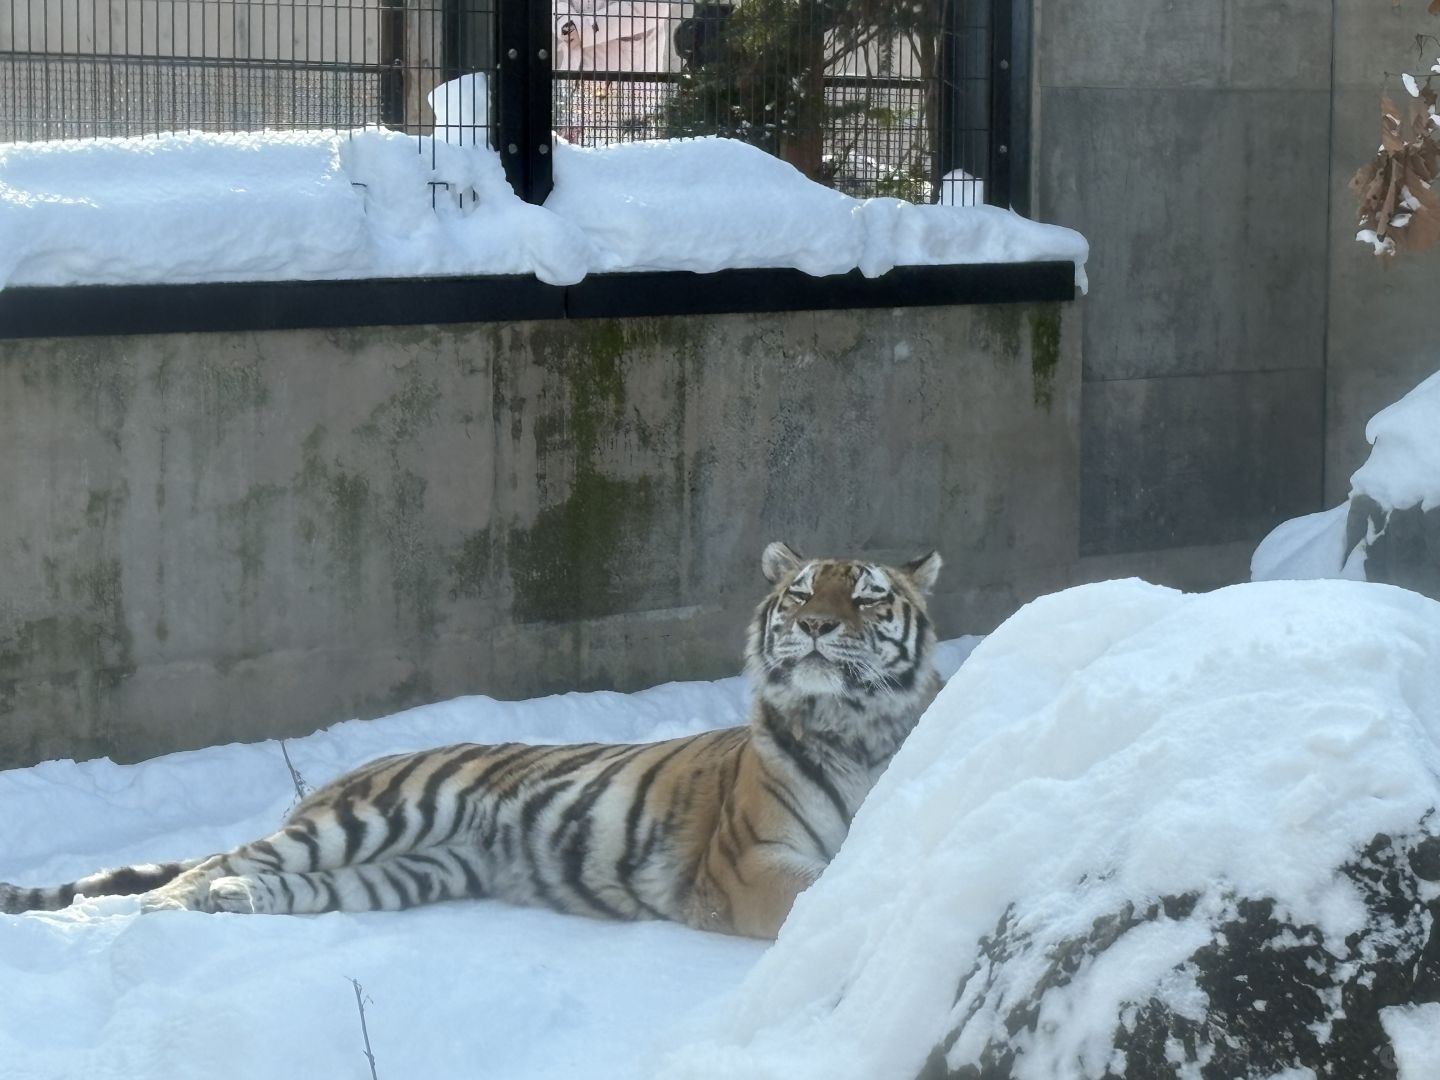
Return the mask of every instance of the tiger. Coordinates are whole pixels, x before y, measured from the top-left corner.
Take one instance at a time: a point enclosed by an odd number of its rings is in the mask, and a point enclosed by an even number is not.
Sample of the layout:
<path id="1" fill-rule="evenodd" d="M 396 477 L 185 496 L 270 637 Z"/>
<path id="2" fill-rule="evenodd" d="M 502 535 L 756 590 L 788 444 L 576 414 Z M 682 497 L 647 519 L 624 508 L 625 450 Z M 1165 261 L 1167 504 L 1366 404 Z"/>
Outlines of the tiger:
<path id="1" fill-rule="evenodd" d="M 428 902 L 486 897 L 607 919 L 669 919 L 703 930 L 773 940 L 799 894 L 817 879 L 844 841 L 854 814 L 940 687 L 933 659 L 936 637 L 925 605 L 943 561 L 935 552 L 896 567 L 855 559 L 805 558 L 779 540 L 765 547 L 760 567 L 773 588 L 755 610 L 746 635 L 745 664 L 752 695 L 749 724 L 655 743 L 554 745 L 462 744 L 384 757 L 349 772 L 302 799 L 277 833 L 207 858 L 109 869 L 51 889 L 0 884 L 0 913 L 60 909 L 83 897 L 140 894 L 140 910 L 309 914 L 401 909 Z"/>

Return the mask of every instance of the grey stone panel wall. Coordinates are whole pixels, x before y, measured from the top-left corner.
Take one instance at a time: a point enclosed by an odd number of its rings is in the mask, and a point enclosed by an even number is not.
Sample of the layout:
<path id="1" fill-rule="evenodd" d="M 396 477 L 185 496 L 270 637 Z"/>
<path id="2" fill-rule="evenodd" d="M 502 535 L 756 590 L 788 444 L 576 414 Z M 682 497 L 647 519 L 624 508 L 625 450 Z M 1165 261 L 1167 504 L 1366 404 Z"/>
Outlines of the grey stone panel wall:
<path id="1" fill-rule="evenodd" d="M 1319 465 L 1323 452 L 1323 380 L 1320 371 L 1300 370 L 1089 382 L 1084 385 L 1082 415 L 1081 552 L 1091 556 L 1171 548 L 1178 536 L 1193 545 L 1223 545 L 1237 537 L 1264 536 L 1276 522 L 1312 511 L 1319 498 Z"/>
<path id="2" fill-rule="evenodd" d="M 1075 305 L 1020 306 L 586 322 L 11 341 L 0 345 L 0 768 L 56 756 L 138 758 L 167 750 L 306 732 L 329 723 L 474 691 L 510 697 L 735 673 L 747 617 L 765 587 L 757 563 L 764 542 L 782 536 L 804 551 L 909 557 L 938 546 L 948 562 L 933 609 L 942 634 L 987 631 L 1022 602 L 1076 577 L 1081 322 Z"/>
<path id="3" fill-rule="evenodd" d="M 1326 288 L 1330 3 L 1319 0 L 1241 0 L 1176 6 L 1129 0 L 1097 6 L 1038 0 L 1037 200 L 1039 217 L 1084 231 L 1091 243 L 1091 291 L 1085 302 L 1081 547 L 1094 573 L 1143 566 L 1156 581 L 1211 588 L 1246 577 L 1247 564 L 1234 556 L 1289 514 L 1317 509 L 1321 489 Z"/>

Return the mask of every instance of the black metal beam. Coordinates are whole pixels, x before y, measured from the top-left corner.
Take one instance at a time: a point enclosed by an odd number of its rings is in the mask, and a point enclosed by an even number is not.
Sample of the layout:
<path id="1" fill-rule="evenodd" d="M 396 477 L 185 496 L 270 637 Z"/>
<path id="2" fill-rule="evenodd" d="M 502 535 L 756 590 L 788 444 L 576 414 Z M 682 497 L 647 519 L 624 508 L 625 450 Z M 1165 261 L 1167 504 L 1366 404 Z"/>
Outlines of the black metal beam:
<path id="1" fill-rule="evenodd" d="M 614 317 L 630 317 L 1062 301 L 1074 299 L 1074 268 L 1070 262 L 895 268 L 880 278 L 867 279 L 858 272 L 819 278 L 791 269 L 728 270 L 715 273 L 656 272 L 591 275 L 575 286 L 551 286 L 529 277 L 505 276 L 337 281 L 42 287 L 13 287 L 0 290 L 0 339 L 191 332 L 242 331 Z"/>

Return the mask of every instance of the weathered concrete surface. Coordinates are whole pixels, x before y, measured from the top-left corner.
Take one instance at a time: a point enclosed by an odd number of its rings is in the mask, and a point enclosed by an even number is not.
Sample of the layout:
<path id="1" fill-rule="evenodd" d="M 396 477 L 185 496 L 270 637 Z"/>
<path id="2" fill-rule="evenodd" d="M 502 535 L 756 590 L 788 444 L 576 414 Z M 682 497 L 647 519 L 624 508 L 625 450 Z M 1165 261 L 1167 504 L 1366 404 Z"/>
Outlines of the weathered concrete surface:
<path id="1" fill-rule="evenodd" d="M 1166 583 L 1211 587 L 1244 578 L 1246 569 L 1224 553 L 1254 543 L 1287 514 L 1319 509 L 1323 458 L 1329 84 L 1331 21 L 1329 0 L 1226 0 L 1210 4 L 1158 5 L 1142 0 L 1090 5 L 1041 0 L 1038 15 L 1036 201 L 1040 217 L 1084 231 L 1091 244 L 1083 349 L 1081 549 L 1091 566 L 1144 567 Z"/>
<path id="2" fill-rule="evenodd" d="M 757 561 L 764 541 L 783 536 L 804 550 L 910 556 L 937 545 L 949 562 L 933 607 L 942 633 L 987 630 L 1030 596 L 1066 585 L 1077 573 L 1079 308 L 1047 305 L 791 315 L 0 342 L 0 767 L 100 753 L 126 759 L 218 742 L 306 732 L 324 724 L 474 691 L 506 696 L 715 676 L 736 671 L 746 617 L 763 588 Z"/>
<path id="3" fill-rule="evenodd" d="M 1320 496 L 1320 463 L 1323 452 L 1323 380 L 1320 371 L 1295 370 L 1271 372 L 1215 373 L 1205 376 L 1114 380 L 1084 383 L 1082 406 L 1081 553 L 1088 556 L 1161 549 L 1174 546 L 1179 536 L 1189 545 L 1222 545 L 1241 537 L 1264 536 L 1276 522 L 1312 511 Z"/>

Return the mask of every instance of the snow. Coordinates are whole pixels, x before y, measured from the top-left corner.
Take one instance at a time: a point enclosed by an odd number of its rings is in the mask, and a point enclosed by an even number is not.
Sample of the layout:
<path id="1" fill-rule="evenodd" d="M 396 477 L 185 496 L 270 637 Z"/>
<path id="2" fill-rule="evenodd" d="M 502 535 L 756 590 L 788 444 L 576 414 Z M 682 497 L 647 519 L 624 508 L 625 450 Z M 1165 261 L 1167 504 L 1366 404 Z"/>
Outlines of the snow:
<path id="1" fill-rule="evenodd" d="M 490 902 L 439 904 L 402 913 L 333 914 L 309 918 L 162 913 L 140 917 L 134 897 L 86 900 L 66 911 L 0 917 L 0 1060 L 6 1080 L 145 1079 L 175 1073 L 175 1061 L 207 1061 L 207 1070 L 231 1078 L 368 1078 L 351 978 L 359 979 L 367 995 L 366 1020 L 381 1077 L 462 1078 L 483 1074 L 515 1080 L 583 1076 L 591 1080 L 649 1075 L 652 1043 L 693 1008 L 734 987 L 763 951 L 763 944 L 660 923 L 604 923 Z M 225 848 L 271 831 L 293 803 L 294 793 L 278 742 L 217 747 L 124 766 L 108 761 L 56 761 L 0 774 L 0 880 L 31 883 L 66 881 L 106 865 L 184 857 Z M 471 696 L 367 722 L 349 722 L 285 745 L 298 772 L 316 785 L 379 755 L 467 740 L 548 742 L 663 739 L 744 721 L 748 697 L 743 678 L 669 685 L 630 695 L 588 692 L 513 703 Z M 942 643 L 937 664 L 948 677 L 978 639 Z"/>
<path id="2" fill-rule="evenodd" d="M 1328 510 L 1284 521 L 1262 540 L 1251 558 L 1252 581 L 1336 577 L 1363 580 L 1366 548 L 1377 536 L 1363 537 L 1352 550 L 1346 551 L 1347 525 L 1351 501 L 1358 495 L 1370 496 L 1384 512 L 1419 507 L 1423 513 L 1440 505 L 1440 372 L 1436 372 L 1393 404 L 1381 410 L 1366 424 L 1365 435 L 1372 448 L 1366 461 L 1352 476 L 1348 501 Z"/>
<path id="3" fill-rule="evenodd" d="M 440 138 L 412 137 L 379 129 L 311 132 L 177 133 L 145 138 L 0 144 L 0 286 L 365 278 L 460 274 L 533 274 L 546 282 L 570 285 L 592 272 L 655 269 L 710 271 L 739 267 L 795 267 L 819 276 L 855 270 L 877 277 L 894 266 L 1050 260 L 1072 260 L 1082 289 L 1088 247 L 1080 234 L 992 207 L 920 206 L 889 199 L 858 200 L 811 182 L 786 163 L 742 142 L 712 138 L 579 147 L 555 139 L 553 192 L 543 208 L 520 201 L 505 180 L 499 154 L 485 145 L 486 92 L 483 80 L 470 75 L 433 91 Z"/>
<path id="4" fill-rule="evenodd" d="M 1014 1080 L 1094 1078 L 1118 1062 L 1114 1027 L 1137 1004 L 1155 999 L 1181 1016 L 1202 1017 L 1207 1001 L 1187 960 L 1246 895 L 1275 897 L 1277 921 L 1318 927 L 1333 950 L 1366 919 L 1352 879 L 1333 872 L 1376 834 L 1413 835 L 1440 798 L 1440 604 L 1407 590 L 1352 581 L 1266 582 L 1193 596 L 1132 580 L 1085 585 L 1033 601 L 973 649 L 862 806 L 837 860 L 800 899 L 774 947 L 657 924 L 608 924 L 487 902 L 444 904 L 408 912 L 302 918 L 164 913 L 139 917 L 134 899 L 88 900 L 65 912 L 0 917 L 0 1052 L 9 1078 L 147 1077 L 223 1045 L 225 1076 L 366 1076 L 350 976 L 371 996 L 366 1018 L 382 1076 L 473 1076 L 538 1077 L 835 1080 L 912 1076 L 948 1028 L 960 1025 L 947 1064 L 962 1068 L 1005 1020 L 1003 1003 L 1037 999 L 1040 1013 L 1015 1062 Z M 293 800 L 277 744 L 218 747 L 137 764 L 55 762 L 0 775 L 0 878 L 26 884 L 58 881 L 110 864 L 211 851 L 264 832 Z M 662 738 L 740 721 L 747 694 L 740 678 L 709 684 L 672 684 L 633 695 L 575 694 L 510 704 L 469 697 L 289 742 L 296 768 L 315 784 L 378 754 L 455 741 Z M 994 965 L 988 994 L 954 996 L 1003 918 L 1039 958 L 1126 904 L 1194 893 L 1189 913 L 1137 923 L 1061 985 L 1037 989 L 1043 965 Z M 1406 1080 L 1436 1072 L 1434 1005 L 1385 1012 L 1385 1028 Z M 944 645 L 941 673 L 955 672 L 974 639 Z"/>
<path id="5" fill-rule="evenodd" d="M 1351 494 L 1367 495 L 1390 511 L 1419 505 L 1424 512 L 1440 506 L 1440 370 L 1397 401 L 1376 414 L 1365 427 L 1366 438 L 1373 448 L 1368 459 L 1351 477 Z"/>
<path id="6" fill-rule="evenodd" d="M 1381 1023 L 1391 1042 L 1398 1071 L 1398 1080 L 1434 1080 L 1440 1060 L 1440 1003 L 1431 1003 L 1414 1006 L 1398 1006 L 1381 1010 Z"/>
<path id="7" fill-rule="evenodd" d="M 963 169 L 956 169 L 946 173 L 942 178 L 940 202 L 944 205 L 975 206 L 984 205 L 984 181 Z"/>
<path id="8" fill-rule="evenodd" d="M 1284 521 L 1262 540 L 1251 558 L 1251 580 L 1304 579 L 1341 577 L 1364 581 L 1364 545 L 1359 543 L 1351 553 L 1345 550 L 1349 505 L 1348 501 L 1328 510 Z"/>
<path id="9" fill-rule="evenodd" d="M 1359 927 L 1365 915 L 1350 881 L 1333 871 L 1379 832 L 1410 836 L 1440 799 L 1440 604 L 1412 592 L 1379 585 L 1338 581 L 1260 583 L 1193 596 L 1132 580 L 1078 587 L 1029 604 L 985 640 L 932 706 L 862 807 L 841 852 L 723 1008 L 669 1051 L 660 1075 L 678 1080 L 727 1077 L 842 1080 L 915 1075 L 933 1045 L 975 1004 L 946 1060 L 953 1069 L 975 1063 L 978 1050 L 1005 1020 L 996 1003 L 1041 997 L 1040 1021 L 1017 1057 L 1015 1079 L 1099 1076 L 1111 1059 L 1119 1003 L 1157 999 L 1181 1015 L 1194 1015 L 1206 1000 L 1181 960 L 1222 921 L 1235 896 L 1273 896 L 1288 922 L 1314 924 L 1333 942 Z M 979 958 L 979 942 L 1007 915 L 1033 956 L 1088 932 L 1100 915 L 1193 891 L 1200 897 L 1189 916 L 1142 923 L 1066 985 L 1042 992 L 1031 984 L 1042 972 L 1022 964 L 989 967 L 998 981 L 983 998 L 955 993 Z"/>
<path id="10" fill-rule="evenodd" d="M 435 118 L 435 129 L 439 140 L 448 144 L 483 147 L 487 143 L 489 110 L 487 77 L 482 73 L 472 73 L 444 83 L 433 90 L 426 96 Z"/>

